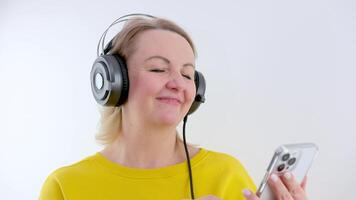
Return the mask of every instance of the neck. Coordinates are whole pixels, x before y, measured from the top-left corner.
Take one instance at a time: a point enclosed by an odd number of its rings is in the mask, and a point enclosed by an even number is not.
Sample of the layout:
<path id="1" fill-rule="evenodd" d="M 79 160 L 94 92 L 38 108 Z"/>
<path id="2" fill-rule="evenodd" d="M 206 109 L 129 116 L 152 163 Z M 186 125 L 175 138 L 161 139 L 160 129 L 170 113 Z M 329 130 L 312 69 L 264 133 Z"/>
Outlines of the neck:
<path id="1" fill-rule="evenodd" d="M 111 160 L 128 167 L 141 168 L 155 168 L 167 166 L 183 162 L 186 160 L 183 143 L 177 137 L 177 132 L 175 127 L 155 127 L 142 123 L 131 123 L 132 120 L 125 121 L 122 117 L 122 126 L 119 135 L 115 141 L 104 149 L 102 153 Z M 188 148 L 190 153 L 190 158 L 197 152 L 192 152 L 194 148 Z"/>

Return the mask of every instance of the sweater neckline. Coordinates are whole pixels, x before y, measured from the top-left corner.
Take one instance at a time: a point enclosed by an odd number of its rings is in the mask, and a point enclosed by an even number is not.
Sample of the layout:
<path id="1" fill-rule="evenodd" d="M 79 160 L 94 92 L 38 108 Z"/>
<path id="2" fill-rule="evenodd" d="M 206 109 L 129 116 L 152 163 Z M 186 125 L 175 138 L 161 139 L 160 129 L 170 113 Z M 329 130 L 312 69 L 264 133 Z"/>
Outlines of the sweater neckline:
<path id="1" fill-rule="evenodd" d="M 184 173 L 184 174 L 188 173 L 188 169 L 186 161 L 181 162 L 176 164 L 163 167 L 149 169 L 137 168 L 128 167 L 112 161 L 107 158 L 99 152 L 93 155 L 92 160 L 104 168 L 108 169 L 112 173 L 116 174 L 123 177 L 132 178 L 148 179 L 157 178 L 161 178 L 175 176 Z M 190 159 L 192 169 L 196 167 L 199 163 L 202 160 L 208 155 L 208 151 L 204 148 L 200 148 L 199 152 Z"/>

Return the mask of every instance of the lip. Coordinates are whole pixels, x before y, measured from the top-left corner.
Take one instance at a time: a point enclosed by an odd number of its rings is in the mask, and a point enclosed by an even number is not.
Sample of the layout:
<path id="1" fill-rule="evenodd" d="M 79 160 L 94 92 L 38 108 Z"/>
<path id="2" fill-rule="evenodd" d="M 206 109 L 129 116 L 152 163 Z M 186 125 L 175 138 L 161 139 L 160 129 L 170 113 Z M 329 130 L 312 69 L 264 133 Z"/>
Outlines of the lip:
<path id="1" fill-rule="evenodd" d="M 178 105 L 182 104 L 182 101 L 179 99 L 174 97 L 170 97 L 165 96 L 161 97 L 158 97 L 157 100 L 159 100 L 161 102 L 173 105 Z"/>

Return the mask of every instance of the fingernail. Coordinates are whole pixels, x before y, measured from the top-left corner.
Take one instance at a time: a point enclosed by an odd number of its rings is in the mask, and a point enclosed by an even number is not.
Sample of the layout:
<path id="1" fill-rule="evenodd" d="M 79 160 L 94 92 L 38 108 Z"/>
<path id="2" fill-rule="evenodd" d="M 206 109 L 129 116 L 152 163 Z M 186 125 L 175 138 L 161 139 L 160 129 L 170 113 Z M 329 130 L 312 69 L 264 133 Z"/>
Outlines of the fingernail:
<path id="1" fill-rule="evenodd" d="M 273 182 L 277 182 L 278 178 L 276 174 L 272 174 L 271 177 L 271 178 Z"/>
<path id="2" fill-rule="evenodd" d="M 287 171 L 284 175 L 285 178 L 289 180 L 290 178 L 291 180 L 291 174 L 288 172 Z"/>
<path id="3" fill-rule="evenodd" d="M 249 189 L 245 189 L 243 190 L 243 194 L 245 197 L 249 197 L 251 195 L 251 191 L 247 190 Z"/>

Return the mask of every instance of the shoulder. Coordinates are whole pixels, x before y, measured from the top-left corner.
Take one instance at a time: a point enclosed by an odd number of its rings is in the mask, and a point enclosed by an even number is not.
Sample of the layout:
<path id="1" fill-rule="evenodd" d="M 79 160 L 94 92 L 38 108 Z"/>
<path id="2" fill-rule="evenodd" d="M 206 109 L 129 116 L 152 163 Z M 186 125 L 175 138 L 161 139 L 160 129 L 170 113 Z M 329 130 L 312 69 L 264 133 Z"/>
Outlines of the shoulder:
<path id="1" fill-rule="evenodd" d="M 50 173 L 45 182 L 45 183 L 44 187 L 46 184 L 53 185 L 51 186 L 56 185 L 61 186 L 63 182 L 67 182 L 70 180 L 78 180 L 84 177 L 87 177 L 88 172 L 89 173 L 95 173 L 95 164 L 92 160 L 94 159 L 95 155 L 91 155 L 81 160 L 69 165 L 61 167 L 57 169 Z"/>
<path id="2" fill-rule="evenodd" d="M 211 173 L 215 174 L 221 178 L 226 178 L 226 180 L 230 183 L 235 183 L 232 185 L 237 184 L 241 186 L 244 185 L 248 188 L 255 190 L 255 186 L 253 181 L 249 174 L 242 163 L 236 158 L 235 157 L 231 155 L 226 153 L 208 150 L 207 151 L 207 155 L 203 165 L 204 168 L 209 169 L 209 173 Z"/>
<path id="3" fill-rule="evenodd" d="M 90 156 L 89 156 L 79 161 L 69 165 L 61 167 L 53 171 L 50 175 L 51 176 L 58 178 L 62 178 L 68 176 L 77 175 L 85 172 L 92 169 L 94 164 L 92 161 L 94 157 L 94 155 Z"/>
<path id="4" fill-rule="evenodd" d="M 53 171 L 46 179 L 42 187 L 40 194 L 40 199 L 43 200 L 51 199 L 52 200 L 61 200 L 65 199 L 65 196 L 63 190 L 64 190 L 64 186 L 69 184 L 65 184 L 73 181 L 74 180 L 81 180 L 82 176 L 84 178 L 88 171 L 93 171 L 93 162 L 91 162 L 93 156 L 89 156 L 89 157 L 83 159 L 77 162 L 67 166 L 61 167 Z"/>
<path id="5" fill-rule="evenodd" d="M 230 168 L 236 170 L 236 168 L 238 169 L 242 169 L 244 168 L 242 164 L 238 159 L 231 155 L 226 153 L 209 150 L 207 150 L 208 153 L 207 160 L 215 165 L 225 168 Z"/>

